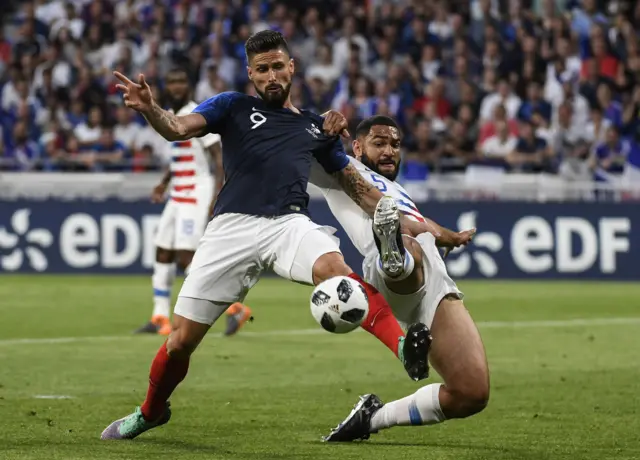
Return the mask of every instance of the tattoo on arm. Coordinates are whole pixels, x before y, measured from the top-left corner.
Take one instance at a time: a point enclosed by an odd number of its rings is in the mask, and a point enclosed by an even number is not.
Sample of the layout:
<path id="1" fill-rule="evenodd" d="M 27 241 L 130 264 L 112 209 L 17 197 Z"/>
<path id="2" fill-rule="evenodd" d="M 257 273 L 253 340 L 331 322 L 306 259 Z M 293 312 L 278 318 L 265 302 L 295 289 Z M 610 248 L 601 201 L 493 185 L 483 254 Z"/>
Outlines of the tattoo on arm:
<path id="1" fill-rule="evenodd" d="M 180 124 L 177 116 L 161 108 L 161 107 L 154 103 L 152 106 L 150 111 L 144 114 L 145 117 L 154 129 L 167 140 L 172 141 L 181 139 L 184 134 L 184 129 Z"/>
<path id="2" fill-rule="evenodd" d="M 343 189 L 355 203 L 363 209 L 368 215 L 373 216 L 377 203 L 382 196 L 380 191 L 366 181 L 352 164 L 348 164 L 343 170 L 333 174 Z"/>

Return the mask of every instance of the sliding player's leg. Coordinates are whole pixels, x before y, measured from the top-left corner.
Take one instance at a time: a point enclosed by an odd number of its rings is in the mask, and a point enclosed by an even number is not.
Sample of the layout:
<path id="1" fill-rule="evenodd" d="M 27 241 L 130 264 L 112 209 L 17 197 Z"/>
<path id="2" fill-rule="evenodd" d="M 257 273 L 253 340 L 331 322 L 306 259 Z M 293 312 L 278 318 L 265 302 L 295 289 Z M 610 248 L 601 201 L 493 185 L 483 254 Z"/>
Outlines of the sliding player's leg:
<path id="1" fill-rule="evenodd" d="M 403 303 L 411 298 L 411 294 L 399 295 L 385 289 L 386 285 L 381 288 L 395 311 L 405 315 L 405 320 L 420 320 L 431 326 L 432 341 L 429 356 L 432 365 L 443 379 L 444 383 L 431 384 L 402 399 L 385 404 L 375 395 L 366 395 L 362 397 L 348 417 L 325 440 L 335 442 L 369 438 L 370 433 L 394 426 L 437 424 L 451 418 L 464 418 L 482 411 L 488 402 L 489 394 L 489 372 L 484 347 L 477 328 L 462 301 L 463 296 L 449 276 L 431 235 L 419 235 L 418 240 L 423 253 L 414 252 L 417 261 L 421 255 L 422 269 L 425 280 L 422 299 L 418 307 L 411 308 L 411 302 Z"/>
<path id="2" fill-rule="evenodd" d="M 412 333 L 406 339 L 404 333 L 383 296 L 373 287 L 356 274 L 345 262 L 339 248 L 339 240 L 331 234 L 335 230 L 320 226 L 303 216 L 297 216 L 287 219 L 283 219 L 281 233 L 276 235 L 277 241 L 274 245 L 273 264 L 274 271 L 284 278 L 310 285 L 316 285 L 334 276 L 349 276 L 363 286 L 369 299 L 369 312 L 361 327 L 376 337 L 390 349 L 402 362 L 411 379 L 418 380 L 426 375 L 427 361 L 428 333 L 423 325 L 413 325 Z"/>
<path id="3" fill-rule="evenodd" d="M 177 386 L 186 376 L 191 356 L 211 326 L 233 303 L 242 301 L 252 286 L 258 281 L 262 268 L 255 246 L 257 235 L 256 217 L 233 214 L 224 214 L 211 221 L 191 264 L 191 269 L 183 285 L 175 307 L 172 332 L 158 351 L 151 366 L 147 396 L 142 406 L 133 413 L 110 424 L 102 434 L 102 439 L 131 439 L 152 428 L 166 423 L 170 417 L 168 399 Z"/>

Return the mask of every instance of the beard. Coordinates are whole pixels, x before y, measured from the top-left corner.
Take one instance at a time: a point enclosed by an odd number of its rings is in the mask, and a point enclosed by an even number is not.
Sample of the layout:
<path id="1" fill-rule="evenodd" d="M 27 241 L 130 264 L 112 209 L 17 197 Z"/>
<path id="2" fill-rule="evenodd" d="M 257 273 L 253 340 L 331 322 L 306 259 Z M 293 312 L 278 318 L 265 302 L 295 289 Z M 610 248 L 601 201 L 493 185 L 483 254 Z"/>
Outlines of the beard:
<path id="1" fill-rule="evenodd" d="M 178 111 L 187 104 L 190 97 L 189 94 L 187 94 L 179 96 L 174 96 L 170 94 L 168 96 L 169 105 L 170 104 L 172 109 L 176 112 Z"/>
<path id="2" fill-rule="evenodd" d="M 398 175 L 401 161 L 400 160 L 395 164 L 395 168 L 393 172 L 381 171 L 377 164 L 372 161 L 363 150 L 360 161 L 368 168 L 380 175 L 391 181 L 395 181 Z"/>
<path id="3" fill-rule="evenodd" d="M 276 84 L 267 85 L 264 92 L 259 90 L 254 84 L 255 89 L 260 98 L 269 106 L 276 108 L 282 108 L 287 100 L 289 96 L 291 88 L 291 83 L 289 83 L 285 86 L 276 83 Z M 278 91 L 268 91 L 268 89 L 274 89 L 278 87 Z"/>

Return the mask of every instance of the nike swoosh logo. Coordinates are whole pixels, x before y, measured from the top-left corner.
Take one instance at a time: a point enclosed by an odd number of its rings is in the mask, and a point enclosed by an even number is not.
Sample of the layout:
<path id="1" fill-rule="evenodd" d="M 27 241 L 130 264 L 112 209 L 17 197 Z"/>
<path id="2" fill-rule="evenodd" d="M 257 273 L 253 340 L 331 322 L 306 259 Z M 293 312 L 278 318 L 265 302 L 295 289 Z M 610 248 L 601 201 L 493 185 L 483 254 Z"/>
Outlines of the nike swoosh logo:
<path id="1" fill-rule="evenodd" d="M 370 324 L 370 327 L 373 327 L 376 319 L 378 315 L 383 311 L 381 310 L 379 311 L 378 311 L 372 320 Z"/>

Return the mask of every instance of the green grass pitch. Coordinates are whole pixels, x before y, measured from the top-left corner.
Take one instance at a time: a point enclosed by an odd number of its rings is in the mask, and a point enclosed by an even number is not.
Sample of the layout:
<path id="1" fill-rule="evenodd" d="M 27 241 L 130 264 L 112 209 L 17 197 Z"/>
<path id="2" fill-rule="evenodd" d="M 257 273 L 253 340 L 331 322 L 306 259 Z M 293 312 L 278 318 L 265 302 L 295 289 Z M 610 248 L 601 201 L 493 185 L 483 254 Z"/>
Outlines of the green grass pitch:
<path id="1" fill-rule="evenodd" d="M 292 459 L 492 459 L 552 459 L 640 459 L 640 285 L 605 283 L 569 283 L 461 282 L 469 309 L 479 325 L 487 350 L 491 370 L 492 392 L 488 409 L 476 417 L 435 426 L 394 428 L 373 436 L 367 443 L 328 446 L 319 440 L 348 413 L 360 393 L 375 392 L 385 401 L 405 396 L 420 387 L 408 378 L 399 362 L 375 339 L 362 331 L 340 336 L 323 332 L 310 316 L 308 302 L 310 288 L 272 279 L 261 280 L 247 301 L 254 309 L 255 321 L 234 338 L 221 338 L 219 323 L 194 356 L 188 377 L 173 396 L 174 417 L 169 424 L 128 442 L 102 442 L 98 436 L 108 423 L 131 412 L 144 398 L 150 362 L 163 339 L 158 337 L 134 337 L 129 333 L 149 317 L 151 288 L 149 277 L 95 277 L 0 276 L 0 459 L 96 459 Z"/>

